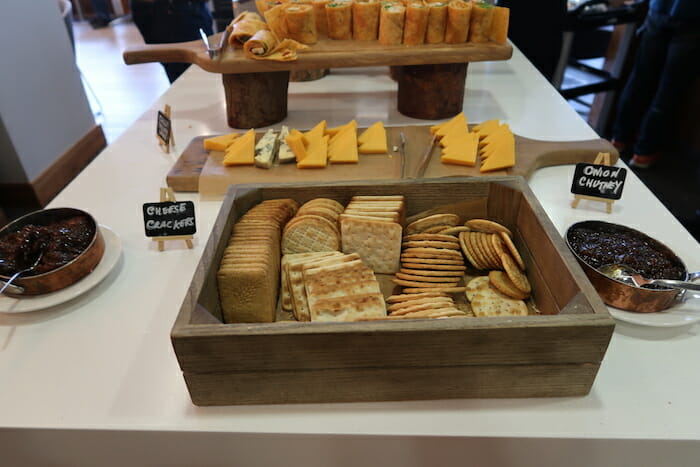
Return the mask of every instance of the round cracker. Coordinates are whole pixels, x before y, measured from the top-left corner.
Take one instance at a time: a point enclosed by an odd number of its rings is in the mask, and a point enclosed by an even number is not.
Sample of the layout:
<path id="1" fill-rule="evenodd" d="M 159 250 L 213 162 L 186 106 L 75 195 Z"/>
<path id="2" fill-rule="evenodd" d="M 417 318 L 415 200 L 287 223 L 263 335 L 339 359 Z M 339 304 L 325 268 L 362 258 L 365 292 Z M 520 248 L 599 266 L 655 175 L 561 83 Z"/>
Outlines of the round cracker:
<path id="1" fill-rule="evenodd" d="M 500 258 L 496 253 L 490 240 L 490 238 L 495 234 L 485 233 L 481 233 L 478 236 L 479 243 L 481 247 L 483 254 L 487 257 L 489 265 L 491 269 L 499 269 L 501 265 Z"/>
<path id="2" fill-rule="evenodd" d="M 411 262 L 406 261 L 401 263 L 402 268 L 417 270 L 447 271 L 463 272 L 466 270 L 466 266 L 462 265 L 442 264 L 430 264 Z"/>
<path id="3" fill-rule="evenodd" d="M 460 277 L 463 275 L 463 271 L 455 270 L 444 270 L 422 269 L 413 269 L 401 267 L 400 272 L 404 274 L 408 274 L 420 276 L 434 276 L 438 277 L 443 276 Z"/>
<path id="4" fill-rule="evenodd" d="M 455 250 L 459 250 L 459 244 L 454 242 L 435 241 L 425 240 L 420 240 L 416 241 L 405 241 L 401 244 L 403 249 L 416 247 L 421 248 L 425 247 L 430 248 L 434 248 Z"/>
<path id="5" fill-rule="evenodd" d="M 329 208 L 335 211 L 336 213 L 341 214 L 345 209 L 343 205 L 337 201 L 329 198 L 315 198 L 302 205 L 302 206 L 311 204 L 312 205 L 324 206 Z"/>
<path id="6" fill-rule="evenodd" d="M 420 233 L 418 234 L 413 234 L 407 235 L 403 237 L 403 241 L 438 241 L 443 242 L 458 243 L 457 237 L 449 235 L 433 234 Z"/>
<path id="7" fill-rule="evenodd" d="M 446 294 L 440 294 L 440 296 L 432 297 L 426 297 L 403 301 L 391 304 L 387 307 L 387 311 L 391 312 L 413 306 L 425 303 L 454 303 L 451 297 Z M 415 295 L 421 295 L 419 294 L 412 294 Z"/>
<path id="8" fill-rule="evenodd" d="M 450 299 L 446 299 L 439 302 L 427 302 L 413 305 L 397 309 L 389 313 L 390 315 L 395 316 L 399 316 L 418 311 L 425 310 L 432 310 L 439 309 L 447 307 L 451 307 L 453 304 Z"/>
<path id="9" fill-rule="evenodd" d="M 448 293 L 458 293 L 465 292 L 466 287 L 462 286 L 457 286 L 455 287 L 440 287 L 420 288 L 416 288 L 412 287 L 404 288 L 403 291 L 406 294 L 429 293 L 431 292 Z"/>
<path id="10" fill-rule="evenodd" d="M 519 267 L 516 262 L 510 254 L 505 253 L 501 255 L 501 261 L 508 277 L 514 285 L 517 288 L 521 291 L 528 294 L 531 292 L 531 286 L 527 278 Z"/>
<path id="11" fill-rule="evenodd" d="M 520 268 L 523 272 L 526 268 L 523 260 L 512 240 L 510 236 L 509 236 L 504 233 L 499 233 L 500 237 L 509 252 Z"/>
<path id="12" fill-rule="evenodd" d="M 462 251 L 467 258 L 470 264 L 475 268 L 481 270 L 486 268 L 480 261 L 478 257 L 477 257 L 469 240 L 469 237 L 472 232 L 468 231 L 469 232 L 461 232 L 459 236 L 460 244 Z"/>
<path id="13" fill-rule="evenodd" d="M 297 216 L 308 215 L 317 215 L 326 218 L 332 222 L 337 222 L 338 220 L 339 214 L 331 208 L 324 206 L 310 206 L 306 205 L 302 206 L 297 213 Z"/>
<path id="14" fill-rule="evenodd" d="M 447 213 L 445 214 L 436 214 L 425 217 L 412 222 L 406 227 L 406 233 L 410 234 L 423 232 L 425 229 L 434 227 L 439 225 L 452 226 L 456 226 L 459 222 L 459 215 Z"/>
<path id="15" fill-rule="evenodd" d="M 469 231 L 472 230 L 468 227 L 464 226 L 457 226 L 453 227 L 449 227 L 444 229 L 437 233 L 440 235 L 458 236 L 461 232 Z"/>
<path id="16" fill-rule="evenodd" d="M 489 278 L 486 276 L 477 276 L 468 282 L 466 285 L 465 295 L 470 302 L 480 293 L 488 289 L 489 282 Z"/>
<path id="17" fill-rule="evenodd" d="M 462 254 L 458 251 L 453 249 L 436 248 L 428 247 L 407 247 L 402 252 L 402 256 L 409 257 L 413 255 L 433 255 L 428 257 L 432 257 L 439 258 L 443 257 L 454 258 L 462 258 Z"/>
<path id="18" fill-rule="evenodd" d="M 512 298 L 523 300 L 530 296 L 516 287 L 512 282 L 504 271 L 496 270 L 488 272 L 490 284 L 504 294 Z"/>
<path id="19" fill-rule="evenodd" d="M 416 275 L 400 272 L 395 273 L 396 278 L 408 281 L 427 282 L 457 283 L 461 279 L 462 275 L 456 276 L 438 276 Z"/>
<path id="20" fill-rule="evenodd" d="M 398 278 L 392 278 L 391 280 L 396 284 L 401 286 L 415 288 L 440 288 L 445 287 L 450 288 L 456 286 L 456 283 L 452 282 L 422 282 L 417 281 L 405 280 Z"/>
<path id="21" fill-rule="evenodd" d="M 463 258 L 456 258 L 452 259 L 448 258 L 423 257 L 419 256 L 406 256 L 408 257 L 401 256 L 401 263 L 409 263 L 431 265 L 442 265 L 459 266 L 461 267 L 465 265 Z"/>
<path id="22" fill-rule="evenodd" d="M 464 223 L 464 225 L 474 230 L 482 232 L 491 233 L 498 233 L 502 232 L 506 233 L 510 236 L 512 235 L 511 231 L 506 227 L 494 221 L 486 219 L 470 219 Z"/>
<path id="23" fill-rule="evenodd" d="M 423 298 L 443 297 L 447 297 L 446 293 L 440 292 L 423 292 L 419 293 L 410 293 L 398 294 L 389 296 L 386 300 L 387 303 L 396 303 Z"/>

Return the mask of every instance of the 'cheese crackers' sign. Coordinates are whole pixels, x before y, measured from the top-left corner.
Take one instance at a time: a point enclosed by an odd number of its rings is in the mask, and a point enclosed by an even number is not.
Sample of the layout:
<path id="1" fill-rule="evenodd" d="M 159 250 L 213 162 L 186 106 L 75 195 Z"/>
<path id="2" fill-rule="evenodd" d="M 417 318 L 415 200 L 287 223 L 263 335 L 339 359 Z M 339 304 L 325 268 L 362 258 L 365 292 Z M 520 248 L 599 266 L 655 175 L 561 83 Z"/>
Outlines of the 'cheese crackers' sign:
<path id="1" fill-rule="evenodd" d="M 145 227 L 145 233 L 147 237 L 159 237 L 192 235 L 196 233 L 196 229 L 194 203 L 190 201 L 175 202 L 167 201 L 168 202 L 148 203 L 143 204 L 143 212 Z"/>
<path id="2" fill-rule="evenodd" d="M 575 170 L 571 190 L 573 194 L 589 196 L 608 199 L 619 200 L 621 197 L 627 170 L 624 168 L 612 166 L 583 163 L 577 163 Z"/>

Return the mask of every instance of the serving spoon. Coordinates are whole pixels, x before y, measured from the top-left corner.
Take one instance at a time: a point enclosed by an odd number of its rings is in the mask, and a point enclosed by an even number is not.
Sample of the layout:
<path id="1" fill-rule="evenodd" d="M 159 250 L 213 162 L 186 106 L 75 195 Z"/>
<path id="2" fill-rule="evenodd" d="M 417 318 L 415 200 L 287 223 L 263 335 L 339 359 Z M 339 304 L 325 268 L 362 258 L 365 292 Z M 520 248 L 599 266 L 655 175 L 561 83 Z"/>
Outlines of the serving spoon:
<path id="1" fill-rule="evenodd" d="M 605 264 L 596 269 L 603 274 L 613 279 L 638 287 L 649 284 L 658 285 L 670 288 L 674 288 L 695 291 L 700 291 L 700 283 L 696 283 L 678 280 L 662 279 L 648 279 L 643 277 L 639 272 L 628 266 L 620 264 Z"/>
<path id="2" fill-rule="evenodd" d="M 7 288 L 11 287 L 13 293 L 22 293 L 25 291 L 22 287 L 11 285 L 14 281 L 23 274 L 33 271 L 37 267 L 41 260 L 43 256 L 43 250 L 40 250 L 33 261 L 27 266 L 25 268 L 18 271 L 9 278 L 0 289 L 0 295 L 4 293 Z"/>

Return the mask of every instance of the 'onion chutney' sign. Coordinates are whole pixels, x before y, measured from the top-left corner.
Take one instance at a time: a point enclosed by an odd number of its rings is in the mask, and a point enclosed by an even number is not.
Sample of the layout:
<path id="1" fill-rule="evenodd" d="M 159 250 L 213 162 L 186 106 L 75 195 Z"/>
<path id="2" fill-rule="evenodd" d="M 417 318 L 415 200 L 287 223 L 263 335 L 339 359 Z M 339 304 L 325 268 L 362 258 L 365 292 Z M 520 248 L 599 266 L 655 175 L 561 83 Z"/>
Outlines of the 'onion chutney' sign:
<path id="1" fill-rule="evenodd" d="M 148 237 L 159 237 L 191 235 L 196 234 L 196 229 L 194 203 L 191 201 L 166 201 L 168 202 L 148 203 L 143 204 L 143 212 L 145 228 L 145 235 Z"/>
<path id="2" fill-rule="evenodd" d="M 625 168 L 605 165 L 601 165 L 585 163 L 578 163 L 576 165 L 571 188 L 573 194 L 609 199 L 618 200 L 621 198 L 627 171 Z"/>

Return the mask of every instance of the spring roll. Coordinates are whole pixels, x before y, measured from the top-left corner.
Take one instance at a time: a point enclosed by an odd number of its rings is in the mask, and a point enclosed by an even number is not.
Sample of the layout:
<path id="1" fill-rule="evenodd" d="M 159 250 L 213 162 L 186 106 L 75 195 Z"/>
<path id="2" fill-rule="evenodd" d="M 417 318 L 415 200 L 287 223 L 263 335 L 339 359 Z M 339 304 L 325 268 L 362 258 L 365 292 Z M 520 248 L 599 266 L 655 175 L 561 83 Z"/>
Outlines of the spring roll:
<path id="1" fill-rule="evenodd" d="M 380 10 L 379 32 L 378 37 L 379 43 L 386 45 L 393 45 L 402 43 L 404 28 L 406 7 L 400 4 L 388 3 L 382 3 Z"/>
<path id="2" fill-rule="evenodd" d="M 355 0 L 352 5 L 353 39 L 362 41 L 377 40 L 378 35 L 379 17 L 379 9 L 380 5 L 378 0 Z"/>
<path id="3" fill-rule="evenodd" d="M 286 6 L 284 13 L 285 20 L 288 33 L 288 37 L 301 43 L 306 44 L 313 44 L 317 42 L 317 34 L 314 9 L 312 5 L 295 3 L 290 6 Z"/>
<path id="4" fill-rule="evenodd" d="M 475 4 L 474 4 L 471 15 L 468 40 L 475 43 L 482 43 L 489 42 L 489 38 L 495 9 L 493 6 L 484 2 L 480 2 Z"/>
<path id="5" fill-rule="evenodd" d="M 322 37 L 328 37 L 328 26 L 327 18 L 325 10 L 326 5 L 331 1 L 329 0 L 312 0 L 312 4 L 314 8 L 316 22 L 317 34 Z"/>
<path id="6" fill-rule="evenodd" d="M 447 21 L 447 2 L 433 2 L 428 4 L 430 9 L 429 11 L 428 22 L 425 39 L 425 42 L 431 44 L 440 43 L 444 42 L 445 32 Z"/>
<path id="7" fill-rule="evenodd" d="M 490 35 L 490 40 L 497 43 L 502 44 L 506 43 L 507 39 L 509 22 L 509 9 L 505 7 L 494 7 L 493 20 Z"/>
<path id="8" fill-rule="evenodd" d="M 256 7 L 258 11 L 261 15 L 264 15 L 264 12 L 284 2 L 277 0 L 255 0 Z"/>
<path id="9" fill-rule="evenodd" d="M 342 1 L 334 0 L 326 5 L 325 11 L 326 11 L 328 34 L 328 38 L 339 40 L 347 40 L 352 39 L 352 1 Z"/>
<path id="10" fill-rule="evenodd" d="M 236 47 L 242 47 L 244 43 L 258 31 L 262 29 L 268 29 L 268 27 L 259 15 L 253 12 L 245 11 L 233 20 L 230 25 L 231 31 L 229 38 L 229 45 Z"/>
<path id="11" fill-rule="evenodd" d="M 470 19 L 472 11 L 472 4 L 456 0 L 448 3 L 447 10 L 447 20 L 444 43 L 454 44 L 466 42 L 469 33 L 470 23 Z"/>
<path id="12" fill-rule="evenodd" d="M 284 19 L 284 11 L 285 5 L 281 4 L 271 8 L 264 12 L 264 16 L 270 30 L 272 30 L 279 40 L 281 40 L 288 37 L 288 32 L 285 20 Z"/>
<path id="13" fill-rule="evenodd" d="M 279 41 L 273 32 L 268 30 L 259 31 L 244 44 L 244 52 L 246 57 L 259 60 L 286 61 L 291 61 L 296 60 L 298 51 L 309 47 L 291 39 L 285 39 Z"/>
<path id="14" fill-rule="evenodd" d="M 424 43 L 428 20 L 429 12 L 429 8 L 423 4 L 416 2 L 410 2 L 406 8 L 403 43 L 409 45 L 415 45 Z"/>

